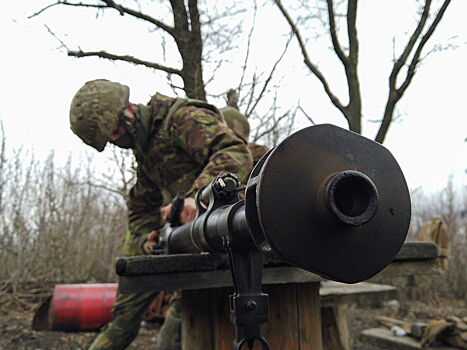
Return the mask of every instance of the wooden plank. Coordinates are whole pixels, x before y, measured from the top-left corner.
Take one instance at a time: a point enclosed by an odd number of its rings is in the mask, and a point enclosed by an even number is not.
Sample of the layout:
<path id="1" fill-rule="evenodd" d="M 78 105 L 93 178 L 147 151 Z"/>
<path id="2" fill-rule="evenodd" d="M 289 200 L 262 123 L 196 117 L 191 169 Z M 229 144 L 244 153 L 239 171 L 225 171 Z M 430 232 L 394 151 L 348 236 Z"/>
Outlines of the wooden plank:
<path id="1" fill-rule="evenodd" d="M 399 350 L 421 350 L 419 349 L 428 350 L 454 350 L 457 349 L 449 346 L 423 347 L 421 346 L 420 342 L 408 336 L 398 337 L 392 334 L 389 329 L 381 328 L 373 328 L 365 330 L 360 333 L 360 338 L 363 342 L 382 348 L 386 349 Z"/>
<path id="2" fill-rule="evenodd" d="M 230 310 L 229 295 L 233 293 L 232 288 L 216 288 L 211 290 L 211 295 L 213 306 L 212 311 L 213 313 L 212 318 L 214 323 L 212 326 L 212 331 L 214 334 L 216 350 L 231 350 L 233 341 L 235 337 L 235 332 L 233 323 L 230 320 Z"/>
<path id="3" fill-rule="evenodd" d="M 211 271 L 229 268 L 227 256 L 223 254 L 200 253 L 202 254 L 184 254 L 162 255 L 146 256 L 124 257 L 118 257 L 116 264 L 117 274 L 121 276 L 134 276 L 173 273 Z M 421 260 L 432 259 L 438 257 L 438 248 L 436 244 L 429 242 L 406 242 L 396 257 L 394 261 Z M 265 266 L 269 266 L 273 267 L 280 266 L 289 266 L 277 258 L 265 257 Z"/>
<path id="4" fill-rule="evenodd" d="M 417 260 L 432 259 L 440 256 L 439 255 L 438 246 L 431 242 L 405 242 L 396 257 L 395 261 L 413 260 Z"/>
<path id="5" fill-rule="evenodd" d="M 392 263 L 376 275 L 368 280 L 366 281 L 377 283 L 388 278 L 399 277 L 406 277 L 410 275 L 425 275 L 429 274 L 434 276 L 435 275 L 442 274 L 443 272 L 436 259 L 429 260 L 422 260 L 402 261 L 394 262 Z"/>
<path id="6" fill-rule="evenodd" d="M 397 288 L 393 286 L 387 285 L 364 282 L 353 284 L 346 284 L 333 281 L 322 281 L 319 292 L 322 306 L 329 306 L 343 304 L 351 304 L 353 303 L 365 306 L 370 306 L 377 302 L 394 299 L 397 299 L 398 295 Z"/>
<path id="7" fill-rule="evenodd" d="M 219 269 L 228 269 L 228 260 L 226 254 L 221 254 L 202 253 L 200 254 L 183 254 L 161 255 L 151 255 L 127 257 L 118 257 L 116 263 L 117 274 L 121 276 L 126 276 L 169 273 L 203 271 L 211 271 Z"/>
<path id="8" fill-rule="evenodd" d="M 285 286 L 281 285 L 270 285 L 263 288 L 264 292 L 269 295 L 269 320 L 266 326 L 265 334 L 271 350 L 300 349 L 298 339 L 297 308 L 298 310 L 296 291 L 295 285 L 289 285 Z"/>
<path id="9" fill-rule="evenodd" d="M 212 305 L 209 290 L 198 290 L 194 291 L 182 291 L 182 350 L 216 350 L 211 332 L 209 331 L 212 327 L 213 323 L 212 316 Z"/>
<path id="10" fill-rule="evenodd" d="M 216 270 L 218 271 L 189 272 L 133 276 L 121 276 L 119 286 L 120 292 L 124 293 L 137 292 L 143 292 L 153 290 L 173 290 L 182 289 L 186 290 L 225 287 L 232 287 L 231 275 L 229 270 Z M 402 276 L 415 275 L 438 274 L 443 272 L 435 260 L 420 260 L 416 261 L 406 261 L 394 262 L 368 281 L 372 282 L 376 282 L 389 278 Z M 320 281 L 321 277 L 317 275 L 295 267 L 272 267 L 263 269 L 263 284 L 273 284 L 304 283 Z"/>
<path id="11" fill-rule="evenodd" d="M 189 290 L 210 288 L 229 287 L 233 286 L 230 270 L 216 270 L 218 271 L 195 272 L 190 272 L 163 274 L 131 276 L 120 276 L 119 281 L 119 290 L 123 293 L 142 292 L 154 290 L 179 290 L 177 289 Z M 299 283 L 318 282 L 321 278 L 317 275 L 295 267 L 272 267 L 263 269 L 263 284 L 278 284 Z"/>
<path id="12" fill-rule="evenodd" d="M 323 346 L 321 314 L 321 307 L 319 293 L 320 285 L 317 283 L 310 283 L 306 284 L 296 284 L 297 292 L 298 318 L 299 328 L 298 330 L 299 334 L 300 350 L 322 350 Z"/>
<path id="13" fill-rule="evenodd" d="M 152 290 L 173 290 L 182 289 L 186 290 L 223 287 L 228 287 L 233 285 L 230 272 L 229 270 L 219 270 L 215 271 L 175 273 L 133 276 L 120 276 L 119 289 L 121 293 L 144 292 Z M 412 275 L 424 275 L 429 274 L 433 275 L 443 273 L 436 260 L 419 260 L 417 261 L 406 261 L 394 262 L 368 281 L 377 283 L 377 282 L 388 278 Z M 263 269 L 263 284 L 273 284 L 304 283 L 320 281 L 321 277 L 317 275 L 295 267 L 272 267 Z"/>

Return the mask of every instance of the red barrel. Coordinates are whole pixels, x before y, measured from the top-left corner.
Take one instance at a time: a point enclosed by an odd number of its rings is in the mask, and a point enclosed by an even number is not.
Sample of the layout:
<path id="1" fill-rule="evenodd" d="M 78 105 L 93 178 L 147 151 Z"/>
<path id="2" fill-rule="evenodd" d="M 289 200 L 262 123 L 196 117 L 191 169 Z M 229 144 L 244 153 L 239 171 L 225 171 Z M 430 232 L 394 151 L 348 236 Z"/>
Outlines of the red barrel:
<path id="1" fill-rule="evenodd" d="M 50 307 L 49 314 L 52 324 L 52 329 L 57 330 L 75 331 L 82 330 L 96 330 L 112 320 L 112 306 L 116 298 L 118 284 L 63 284 L 61 285 L 56 285 L 54 291 Z"/>

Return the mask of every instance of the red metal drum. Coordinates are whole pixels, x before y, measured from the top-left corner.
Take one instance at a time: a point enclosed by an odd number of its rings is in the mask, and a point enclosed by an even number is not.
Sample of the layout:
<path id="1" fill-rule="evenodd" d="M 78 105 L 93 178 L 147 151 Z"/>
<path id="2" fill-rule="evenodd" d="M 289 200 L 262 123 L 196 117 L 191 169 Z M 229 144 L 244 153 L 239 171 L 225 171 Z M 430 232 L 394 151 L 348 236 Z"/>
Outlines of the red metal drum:
<path id="1" fill-rule="evenodd" d="M 118 284 L 63 284 L 57 286 L 56 284 L 51 302 L 49 313 L 52 329 L 57 330 L 73 331 L 84 330 L 96 330 L 112 320 L 112 306 L 116 298 Z"/>

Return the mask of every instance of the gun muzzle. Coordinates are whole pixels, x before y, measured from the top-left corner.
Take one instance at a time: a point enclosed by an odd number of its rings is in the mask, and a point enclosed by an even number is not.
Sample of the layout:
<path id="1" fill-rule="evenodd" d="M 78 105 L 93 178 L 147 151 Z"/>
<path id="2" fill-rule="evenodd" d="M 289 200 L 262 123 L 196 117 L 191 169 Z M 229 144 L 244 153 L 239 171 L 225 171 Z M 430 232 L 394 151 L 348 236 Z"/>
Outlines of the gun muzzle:
<path id="1" fill-rule="evenodd" d="M 399 251 L 405 239 L 410 221 L 411 209 L 409 193 L 402 171 L 391 153 L 382 145 L 350 131 L 331 125 L 317 125 L 302 130 L 289 137 L 262 158 L 253 171 L 247 184 L 245 202 L 232 197 L 227 201 L 218 200 L 215 183 L 203 190 L 201 196 L 210 203 L 207 208 L 201 208 L 198 218 L 190 223 L 175 229 L 171 236 L 170 246 L 173 252 L 225 251 L 225 241 L 238 246 L 255 244 L 261 252 L 274 254 L 288 263 L 337 281 L 353 283 L 370 278 L 390 263 Z"/>

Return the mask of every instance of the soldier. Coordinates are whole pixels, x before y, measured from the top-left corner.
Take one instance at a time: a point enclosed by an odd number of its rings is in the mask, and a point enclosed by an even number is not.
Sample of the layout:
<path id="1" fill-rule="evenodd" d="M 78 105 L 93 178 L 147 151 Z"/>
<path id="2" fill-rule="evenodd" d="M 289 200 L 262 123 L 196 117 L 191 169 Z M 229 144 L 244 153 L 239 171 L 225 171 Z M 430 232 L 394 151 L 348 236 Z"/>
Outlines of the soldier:
<path id="1" fill-rule="evenodd" d="M 220 109 L 226 122 L 230 129 L 232 129 L 238 137 L 242 139 L 248 146 L 249 151 L 252 155 L 254 163 L 255 165 L 261 158 L 261 157 L 269 151 L 268 147 L 263 145 L 259 145 L 255 143 L 248 143 L 249 136 L 250 132 L 250 126 L 247 117 L 241 113 L 235 108 L 230 106 L 228 106 Z"/>
<path id="2" fill-rule="evenodd" d="M 137 163 L 137 181 L 129 194 L 129 229 L 124 238 L 124 251 L 128 255 L 150 254 L 158 241 L 158 229 L 163 225 L 163 215 L 167 215 L 167 205 L 180 190 L 188 194 L 180 218 L 182 223 L 192 220 L 196 212 L 193 196 L 199 188 L 207 184 L 220 172 L 235 173 L 243 182 L 252 168 L 252 159 L 245 143 L 234 134 L 224 123 L 222 115 L 216 107 L 200 101 L 169 97 L 159 94 L 154 95 L 147 105 L 129 103 L 129 87 L 106 80 L 95 80 L 86 83 L 74 96 L 70 110 L 70 122 L 72 131 L 86 143 L 101 152 L 108 141 L 120 147 L 133 149 Z M 92 344 L 90 350 L 125 349 L 137 335 L 143 315 L 156 292 L 118 294 L 113 309 L 114 318 Z M 160 332 L 175 334 L 172 345 L 159 340 L 158 349 L 180 349 L 179 337 L 177 333 L 177 320 L 180 316 L 180 303 L 175 303 L 168 313 L 167 323 Z"/>

